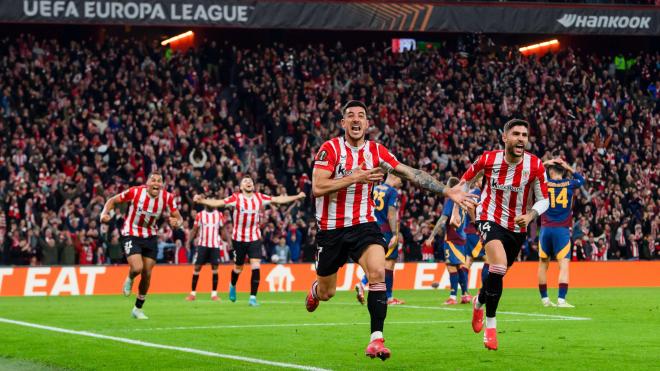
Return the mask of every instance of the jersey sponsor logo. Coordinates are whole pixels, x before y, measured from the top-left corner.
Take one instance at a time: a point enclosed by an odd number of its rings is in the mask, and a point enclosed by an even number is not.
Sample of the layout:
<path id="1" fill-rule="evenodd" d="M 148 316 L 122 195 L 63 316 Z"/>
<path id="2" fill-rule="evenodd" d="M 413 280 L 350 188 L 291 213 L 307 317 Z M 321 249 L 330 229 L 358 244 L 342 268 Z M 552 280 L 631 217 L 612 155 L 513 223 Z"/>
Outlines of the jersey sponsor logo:
<path id="1" fill-rule="evenodd" d="M 152 216 L 158 215 L 157 213 L 147 210 L 146 210 L 141 206 L 139 206 L 137 211 L 141 214 Z"/>
<path id="2" fill-rule="evenodd" d="M 517 192 L 523 192 L 524 188 L 524 186 L 516 187 L 515 187 L 511 185 L 498 184 L 496 180 L 492 178 L 491 184 L 491 188 L 493 189 L 506 191 Z"/>
<path id="3" fill-rule="evenodd" d="M 352 174 L 352 170 L 347 172 L 345 168 L 342 164 L 338 164 L 337 167 L 336 172 L 338 176 L 343 177 Z"/>

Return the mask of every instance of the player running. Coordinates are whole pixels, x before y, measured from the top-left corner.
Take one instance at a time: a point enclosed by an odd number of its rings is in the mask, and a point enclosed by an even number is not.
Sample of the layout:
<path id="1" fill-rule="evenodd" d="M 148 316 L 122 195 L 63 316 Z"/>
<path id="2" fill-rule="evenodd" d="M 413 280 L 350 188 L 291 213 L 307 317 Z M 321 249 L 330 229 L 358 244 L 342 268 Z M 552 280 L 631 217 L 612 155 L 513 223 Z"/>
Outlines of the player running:
<path id="1" fill-rule="evenodd" d="M 382 331 L 387 310 L 387 300 L 385 280 L 385 255 L 387 245 L 374 215 L 374 202 L 371 197 L 373 184 L 383 180 L 383 169 L 424 188 L 451 198 L 464 207 L 474 204 L 473 197 L 462 190 L 462 185 L 451 188 L 446 187 L 427 173 L 402 164 L 383 146 L 365 138 L 368 121 L 366 104 L 356 101 L 350 101 L 343 107 L 341 124 L 345 132 L 344 136 L 331 139 L 322 145 L 315 158 L 312 187 L 316 203 L 316 215 L 320 230 L 317 235 L 317 257 L 316 261 L 317 279 L 313 284 L 306 299 L 306 308 L 310 313 L 317 308 L 320 300 L 326 301 L 335 295 L 338 269 L 345 264 L 349 257 L 360 265 L 368 276 L 369 288 L 367 303 L 371 319 L 371 340 L 364 353 L 371 358 L 378 357 L 384 360 L 390 357 L 390 350 L 385 347 Z"/>
<path id="2" fill-rule="evenodd" d="M 478 296 L 473 301 L 473 313 L 472 326 L 474 331 L 479 333 L 483 326 L 484 304 L 486 308 L 486 329 L 484 335 L 484 344 L 487 349 L 494 350 L 498 348 L 496 324 L 496 311 L 503 288 L 503 278 L 507 270 L 514 262 L 526 237 L 527 226 L 549 207 L 547 186 L 545 180 L 545 169 L 540 159 L 524 150 L 528 142 L 528 132 L 529 124 L 524 120 L 512 119 L 505 124 L 502 137 L 506 149 L 485 152 L 472 165 L 461 178 L 466 181 L 471 181 L 479 172 L 484 171 L 485 189 L 481 196 L 481 202 L 476 208 L 477 225 L 480 230 L 490 264 L 488 276 Z M 532 195 L 536 201 L 530 208 Z"/>
<path id="3" fill-rule="evenodd" d="M 251 177 L 247 176 L 240 181 L 240 193 L 236 193 L 222 200 L 214 199 L 205 199 L 200 195 L 194 196 L 193 201 L 214 208 L 233 207 L 233 215 L 232 244 L 234 252 L 234 268 L 231 273 L 231 279 L 229 289 L 229 298 L 232 302 L 236 302 L 236 284 L 239 276 L 242 271 L 246 255 L 248 256 L 251 267 L 251 286 L 250 297 L 248 302 L 249 306 L 258 306 L 256 298 L 260 281 L 260 264 L 262 256 L 262 248 L 260 224 L 260 218 L 261 210 L 272 203 L 277 205 L 290 203 L 305 198 L 305 194 L 301 192 L 294 196 L 278 196 L 272 197 L 255 191 L 254 183 Z"/>
<path id="4" fill-rule="evenodd" d="M 573 192 L 584 184 L 584 178 L 562 159 L 553 159 L 543 163 L 548 169 L 548 190 L 550 198 L 550 209 L 541 217 L 541 228 L 539 240 L 539 268 L 538 272 L 539 288 L 543 305 L 547 307 L 557 307 L 573 308 L 574 306 L 566 302 L 566 295 L 568 290 L 569 274 L 569 263 L 571 255 L 570 227 L 572 226 L 572 214 Z M 547 272 L 550 258 L 554 255 L 559 265 L 559 288 L 557 304 L 552 303 L 548 297 L 547 290 Z M 564 178 L 565 172 L 571 175 L 572 179 Z"/>
<path id="5" fill-rule="evenodd" d="M 112 218 L 110 214 L 118 203 L 130 203 L 127 215 L 121 231 L 122 242 L 129 266 L 129 273 L 123 285 L 123 295 L 130 296 L 134 279 L 137 275 L 141 276 L 137 298 L 131 313 L 134 318 L 142 320 L 148 319 L 142 309 L 148 292 L 152 270 L 156 262 L 157 252 L 157 237 L 158 229 L 157 222 L 164 212 L 169 212 L 169 223 L 172 228 L 179 228 L 184 224 L 175 201 L 174 195 L 163 189 L 163 177 L 160 172 L 154 171 L 149 176 L 145 185 L 132 187 L 121 193 L 110 198 L 105 204 L 100 216 L 100 221 L 107 224 Z"/>
<path id="6" fill-rule="evenodd" d="M 393 297 L 394 270 L 398 255 L 399 217 L 399 195 L 397 190 L 402 184 L 401 179 L 390 172 L 387 177 L 384 183 L 374 187 L 373 194 L 373 198 L 375 205 L 375 211 L 376 221 L 385 239 L 388 249 L 385 255 L 386 260 L 385 271 L 385 278 L 387 301 L 388 305 L 400 305 L 406 302 Z M 368 282 L 368 276 L 365 274 L 362 279 L 355 287 L 357 294 L 357 299 L 361 304 L 365 304 L 364 293 L 364 289 Z"/>
<path id="7" fill-rule="evenodd" d="M 216 301 L 220 300 L 217 294 L 218 276 L 218 268 L 220 257 L 220 251 L 223 246 L 223 239 L 221 235 L 224 231 L 225 219 L 224 214 L 218 210 L 208 207 L 197 213 L 190 235 L 190 239 L 195 241 L 195 253 L 193 258 L 194 270 L 192 278 L 192 291 L 185 299 L 193 302 L 196 298 L 196 290 L 200 272 L 204 264 L 210 263 L 212 270 L 212 285 L 211 300 Z"/>

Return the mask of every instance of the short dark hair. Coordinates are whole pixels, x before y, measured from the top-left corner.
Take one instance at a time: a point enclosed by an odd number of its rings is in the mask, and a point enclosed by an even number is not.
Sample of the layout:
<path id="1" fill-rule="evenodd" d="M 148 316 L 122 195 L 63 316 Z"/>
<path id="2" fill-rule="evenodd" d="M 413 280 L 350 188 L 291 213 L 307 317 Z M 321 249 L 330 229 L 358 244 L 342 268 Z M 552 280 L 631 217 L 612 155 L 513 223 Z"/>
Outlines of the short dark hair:
<path id="1" fill-rule="evenodd" d="M 151 178 L 151 177 L 156 175 L 161 177 L 162 180 L 164 178 L 162 172 L 159 170 L 154 170 L 150 172 L 147 178 L 147 179 Z"/>
<path id="2" fill-rule="evenodd" d="M 504 131 L 507 132 L 511 129 L 516 126 L 524 126 L 524 127 L 529 129 L 529 124 L 527 121 L 519 119 L 512 119 L 507 122 L 504 126 Z"/>
<path id="3" fill-rule="evenodd" d="M 558 173 L 562 175 L 564 174 L 564 168 L 558 165 L 550 165 L 547 169 Z"/>
<path id="4" fill-rule="evenodd" d="M 448 179 L 447 186 L 449 187 L 453 187 L 459 184 L 460 180 L 456 177 L 451 177 Z"/>
<path id="5" fill-rule="evenodd" d="M 342 115 L 345 115 L 347 110 L 350 108 L 355 107 L 360 107 L 364 109 L 366 114 L 367 112 L 367 106 L 363 102 L 355 100 L 351 100 L 347 102 L 342 109 Z"/>

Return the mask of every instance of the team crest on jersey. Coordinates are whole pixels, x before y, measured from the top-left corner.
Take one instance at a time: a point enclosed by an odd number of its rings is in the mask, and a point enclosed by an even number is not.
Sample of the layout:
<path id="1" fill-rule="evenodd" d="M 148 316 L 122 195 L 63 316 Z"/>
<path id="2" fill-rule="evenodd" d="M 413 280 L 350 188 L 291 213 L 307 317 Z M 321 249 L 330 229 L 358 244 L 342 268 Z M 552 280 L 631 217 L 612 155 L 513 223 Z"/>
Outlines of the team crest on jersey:
<path id="1" fill-rule="evenodd" d="M 530 174 L 530 171 L 528 170 L 523 170 L 522 173 L 522 177 L 524 178 L 528 178 Z"/>
<path id="2" fill-rule="evenodd" d="M 372 156 L 370 152 L 365 150 L 364 153 L 364 162 L 367 164 L 371 164 L 372 162 Z M 369 167 L 369 166 L 370 165 L 366 166 Z"/>

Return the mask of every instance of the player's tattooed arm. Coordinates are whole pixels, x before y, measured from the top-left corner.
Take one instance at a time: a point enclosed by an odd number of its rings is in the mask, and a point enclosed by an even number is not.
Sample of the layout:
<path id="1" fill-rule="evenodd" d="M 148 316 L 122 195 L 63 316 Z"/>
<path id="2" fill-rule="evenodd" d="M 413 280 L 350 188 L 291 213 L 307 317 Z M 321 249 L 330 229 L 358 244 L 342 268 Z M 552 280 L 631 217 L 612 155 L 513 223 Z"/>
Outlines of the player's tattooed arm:
<path id="1" fill-rule="evenodd" d="M 436 193 L 444 194 L 446 186 L 426 172 L 422 170 L 416 169 L 409 166 L 403 164 L 399 164 L 396 168 L 392 169 L 391 172 L 398 176 L 402 178 L 410 181 L 414 183 L 423 188 Z"/>
<path id="2" fill-rule="evenodd" d="M 472 207 L 476 204 L 477 196 L 467 192 L 466 182 L 463 180 L 457 185 L 451 188 L 446 186 L 434 178 L 426 172 L 418 169 L 415 169 L 403 164 L 399 164 L 395 168 L 390 170 L 392 172 L 403 179 L 406 179 L 425 189 L 442 195 L 449 198 L 459 205 L 464 208 Z"/>

